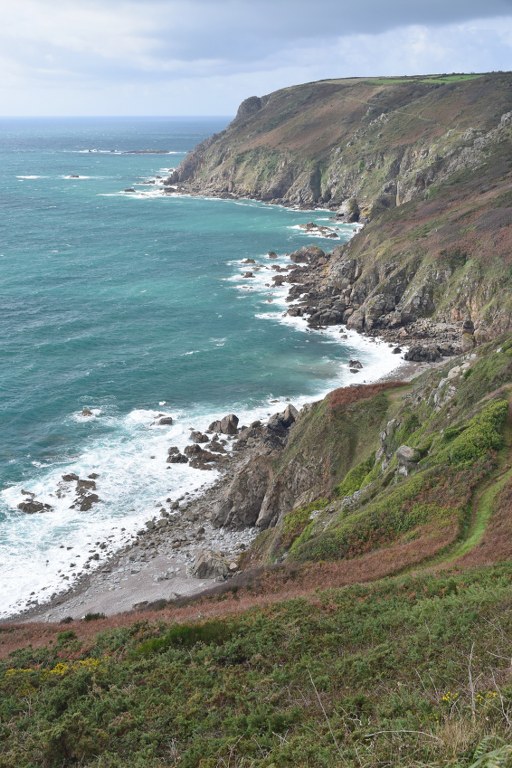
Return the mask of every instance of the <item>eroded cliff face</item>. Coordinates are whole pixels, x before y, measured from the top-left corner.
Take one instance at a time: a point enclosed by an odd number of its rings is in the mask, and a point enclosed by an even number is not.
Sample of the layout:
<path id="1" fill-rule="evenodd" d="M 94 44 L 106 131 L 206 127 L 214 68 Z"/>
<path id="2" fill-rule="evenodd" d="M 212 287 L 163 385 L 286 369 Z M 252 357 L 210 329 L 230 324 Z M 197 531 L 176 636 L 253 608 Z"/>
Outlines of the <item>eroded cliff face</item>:
<path id="1" fill-rule="evenodd" d="M 234 121 L 225 131 L 198 145 L 170 180 L 191 193 L 254 198 L 288 205 L 329 207 L 344 221 L 358 209 L 366 226 L 346 247 L 334 249 L 326 279 L 318 287 L 322 301 L 327 297 L 349 327 L 366 332 L 385 328 L 404 327 L 426 316 L 445 323 L 472 321 L 479 342 L 512 328 L 512 73 L 476 76 L 324 81 L 290 88 L 260 98 L 252 97 L 243 102 Z"/>
<path id="2" fill-rule="evenodd" d="M 473 168 L 483 162 L 491 144 L 498 139 L 502 116 L 512 110 L 511 77 L 506 73 L 457 80 L 429 78 L 382 79 L 325 81 L 288 88 L 263 97 L 251 97 L 242 103 L 235 119 L 227 129 L 194 150 L 177 171 L 174 180 L 185 184 L 192 190 L 224 195 L 250 196 L 264 200 L 297 205 L 322 205 L 337 208 L 350 197 L 357 197 L 368 212 L 373 205 L 388 207 L 403 203 L 422 195 L 432 184 L 442 181 L 461 168 Z"/>

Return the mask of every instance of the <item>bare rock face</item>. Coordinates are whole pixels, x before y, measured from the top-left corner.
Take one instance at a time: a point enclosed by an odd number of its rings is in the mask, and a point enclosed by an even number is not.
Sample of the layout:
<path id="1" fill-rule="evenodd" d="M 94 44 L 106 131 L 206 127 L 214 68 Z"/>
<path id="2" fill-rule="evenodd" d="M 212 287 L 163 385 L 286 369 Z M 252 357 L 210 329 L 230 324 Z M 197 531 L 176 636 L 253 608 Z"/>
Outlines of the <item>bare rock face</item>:
<path id="1" fill-rule="evenodd" d="M 189 570 L 190 575 L 199 579 L 209 579 L 213 578 L 219 580 L 224 580 L 229 574 L 229 565 L 226 559 L 220 553 L 209 550 L 201 550 L 197 555 Z"/>
<path id="2" fill-rule="evenodd" d="M 240 105 L 237 112 L 235 120 L 239 122 L 243 121 L 254 115 L 261 110 L 265 102 L 265 100 L 257 96 L 253 96 L 244 100 Z"/>
<path id="3" fill-rule="evenodd" d="M 236 529 L 240 529 L 250 526 L 254 526 L 259 516 L 263 500 L 267 491 L 272 471 L 271 466 L 271 459 L 269 455 L 258 455 L 249 458 L 236 472 L 224 495 L 217 503 L 213 511 L 212 522 L 217 526 L 228 526 Z"/>
<path id="4" fill-rule="evenodd" d="M 397 449 L 396 454 L 399 466 L 398 473 L 407 476 L 412 469 L 414 468 L 421 458 L 419 451 L 407 445 L 402 445 Z"/>
<path id="5" fill-rule="evenodd" d="M 467 318 L 463 321 L 462 331 L 461 346 L 464 353 L 468 352 L 472 350 L 476 343 L 475 336 L 475 328 L 474 324 L 471 319 Z"/>

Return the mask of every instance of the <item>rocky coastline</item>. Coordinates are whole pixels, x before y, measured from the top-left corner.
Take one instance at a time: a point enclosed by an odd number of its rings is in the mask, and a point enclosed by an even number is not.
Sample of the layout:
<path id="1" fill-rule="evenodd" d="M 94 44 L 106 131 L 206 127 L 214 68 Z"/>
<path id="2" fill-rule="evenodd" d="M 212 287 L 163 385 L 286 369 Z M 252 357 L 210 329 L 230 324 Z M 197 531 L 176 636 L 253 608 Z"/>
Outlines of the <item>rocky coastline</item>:
<path id="1" fill-rule="evenodd" d="M 280 515 L 299 501 L 307 501 L 310 478 L 299 467 L 286 490 L 275 477 L 273 468 L 295 425 L 310 408 L 307 404 L 300 412 L 290 403 L 283 411 L 272 415 L 266 423 L 259 421 L 240 426 L 236 414 L 229 414 L 204 429 L 191 431 L 189 443 L 182 452 L 175 446 L 168 447 L 168 463 L 188 463 L 196 469 L 219 471 L 219 479 L 201 495 L 175 501 L 139 531 L 136 539 L 94 570 L 86 571 L 67 592 L 56 595 L 47 603 L 33 605 L 8 621 L 57 621 L 98 613 L 107 615 L 146 607 L 162 601 L 175 601 L 201 593 L 238 574 L 248 563 L 247 551 L 258 533 L 275 524 Z M 275 266 L 274 285 L 288 286 L 286 315 L 303 319 L 312 330 L 339 325 L 341 341 L 352 313 L 343 308 L 331 282 L 329 267 L 336 256 L 316 246 L 307 246 L 289 254 L 289 266 Z M 367 335 L 384 338 L 397 355 L 397 372 L 391 378 L 407 380 L 448 356 L 462 352 L 461 323 L 449 326 L 424 320 L 386 328 L 378 326 L 362 331 Z M 94 479 L 89 480 L 86 489 L 80 478 L 66 478 L 81 483 L 77 491 L 88 498 Z M 358 360 L 350 360 L 348 369 L 357 374 L 363 367 Z M 27 513 L 43 512 L 31 496 Z M 271 251 L 268 256 L 271 261 L 276 255 Z"/>

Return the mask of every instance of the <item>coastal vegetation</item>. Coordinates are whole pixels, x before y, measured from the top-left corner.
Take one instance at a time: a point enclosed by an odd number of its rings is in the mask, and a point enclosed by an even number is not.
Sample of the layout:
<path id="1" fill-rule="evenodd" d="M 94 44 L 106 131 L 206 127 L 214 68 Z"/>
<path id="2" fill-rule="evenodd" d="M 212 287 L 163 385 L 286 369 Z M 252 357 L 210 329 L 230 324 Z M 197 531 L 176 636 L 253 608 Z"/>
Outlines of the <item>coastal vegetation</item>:
<path id="1" fill-rule="evenodd" d="M 3 747 L 0 766 L 132 766 L 136 768 L 244 766 L 439 766 L 455 768 L 509 765 L 512 692 L 510 676 L 511 594 L 512 569 L 508 564 L 459 573 L 412 575 L 341 589 L 320 589 L 311 595 L 203 623 L 170 626 L 161 620 L 140 620 L 125 628 L 103 630 L 94 639 L 82 640 L 79 631 L 61 630 L 50 647 L 20 649 L 1 663 L 0 708 Z"/>
<path id="2" fill-rule="evenodd" d="M 141 610 L 108 619 L 98 612 L 60 624 L 0 624 L 0 767 L 165 768 L 325 767 L 489 768 L 512 765 L 512 336 L 510 206 L 512 108 L 509 73 L 328 81 L 308 84 L 245 102 L 228 130 L 204 143 L 184 161 L 174 181 L 190 191 L 258 197 L 265 200 L 329 206 L 343 216 L 357 209 L 367 224 L 351 241 L 328 256 L 318 248 L 298 255 L 320 263 L 320 272 L 297 272 L 297 296 L 304 292 L 303 278 L 323 324 L 340 322 L 408 344 L 421 340 L 420 358 L 438 362 L 415 379 L 340 388 L 298 413 L 291 406 L 269 424 L 244 429 L 248 462 L 225 479 L 229 488 L 212 518 L 219 525 L 257 525 L 260 532 L 241 559 L 239 573 L 204 595 L 179 601 L 162 600 Z"/>

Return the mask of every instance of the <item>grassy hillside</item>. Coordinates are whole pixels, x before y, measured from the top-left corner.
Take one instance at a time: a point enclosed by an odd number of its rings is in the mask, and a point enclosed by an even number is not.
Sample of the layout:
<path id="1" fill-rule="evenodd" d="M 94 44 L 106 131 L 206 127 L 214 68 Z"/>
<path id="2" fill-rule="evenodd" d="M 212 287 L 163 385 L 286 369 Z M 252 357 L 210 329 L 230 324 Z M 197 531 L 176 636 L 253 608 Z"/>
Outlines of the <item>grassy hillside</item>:
<path id="1" fill-rule="evenodd" d="M 402 577 L 374 585 L 320 591 L 306 599 L 298 599 L 217 621 L 191 625 L 166 625 L 160 622 L 138 622 L 127 628 L 102 632 L 91 643 L 79 639 L 79 627 L 63 628 L 52 647 L 19 650 L 0 666 L 1 766 L 22 768 L 67 766 L 133 768 L 256 766 L 277 767 L 386 766 L 419 766 L 461 768 L 511 765 L 512 680 L 510 675 L 511 597 L 512 570 L 509 565 L 441 577 Z"/>
<path id="2" fill-rule="evenodd" d="M 310 492 L 306 505 L 289 504 L 288 510 L 282 511 L 275 527 L 263 534 L 255 547 L 268 562 L 287 559 L 297 562 L 333 560 L 353 561 L 354 569 L 371 571 L 378 551 L 377 563 L 394 562 L 399 570 L 441 554 L 448 559 L 467 550 L 460 546 L 471 535 L 473 548 L 484 535 L 490 512 L 498 516 L 502 506 L 506 512 L 512 481 L 512 425 L 510 404 L 512 389 L 512 339 L 505 337 L 423 376 L 412 385 L 361 386 L 334 391 L 297 425 L 279 461 L 274 482 L 277 489 L 293 484 L 292 479 L 297 464 L 302 468 L 316 462 L 315 481 L 307 482 Z"/>

